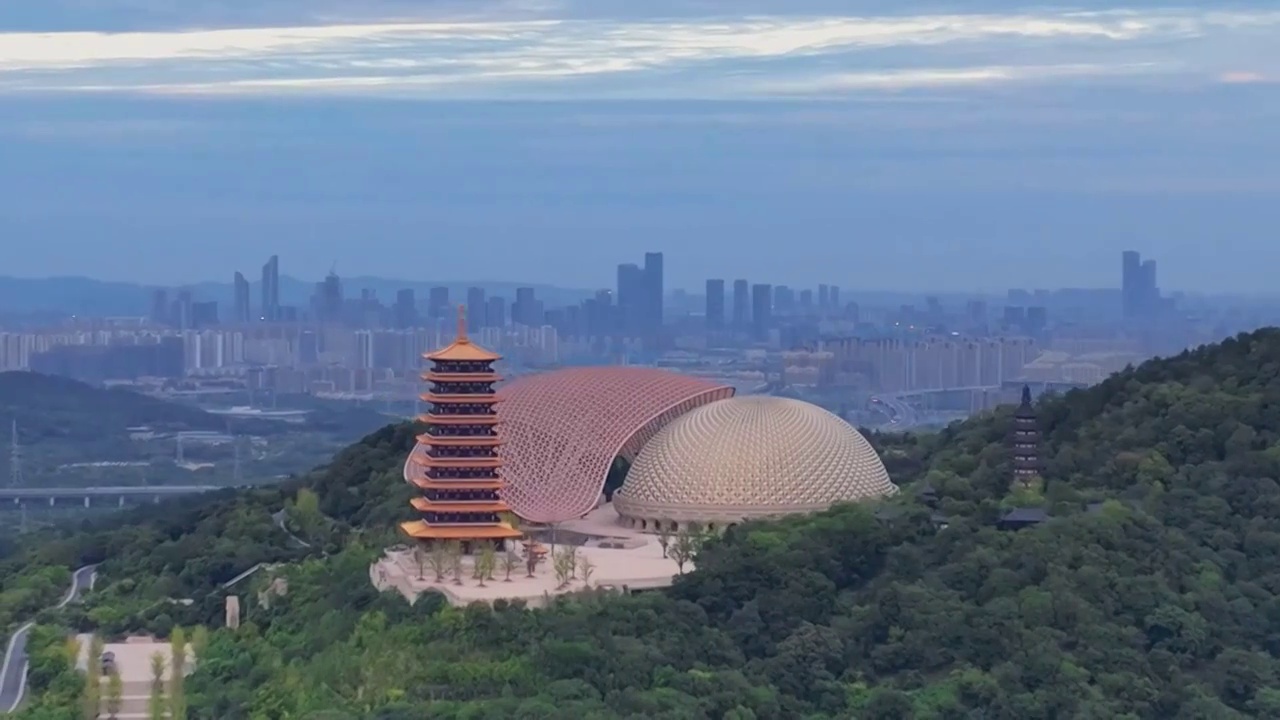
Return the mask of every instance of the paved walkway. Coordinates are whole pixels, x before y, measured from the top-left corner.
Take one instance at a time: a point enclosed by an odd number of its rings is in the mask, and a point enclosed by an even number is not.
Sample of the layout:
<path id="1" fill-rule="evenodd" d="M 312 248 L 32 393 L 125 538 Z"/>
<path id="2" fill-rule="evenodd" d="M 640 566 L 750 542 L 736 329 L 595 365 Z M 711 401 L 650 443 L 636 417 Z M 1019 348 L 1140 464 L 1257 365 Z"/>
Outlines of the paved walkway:
<path id="1" fill-rule="evenodd" d="M 36 623 L 29 621 L 17 629 L 8 644 L 0 668 L 0 713 L 10 713 L 16 710 L 25 696 L 27 682 L 28 660 L 26 647 L 30 632 Z M 73 573 L 71 586 L 63 599 L 53 607 L 58 609 L 79 600 L 83 594 L 92 588 L 96 575 L 96 564 L 78 569 Z"/>

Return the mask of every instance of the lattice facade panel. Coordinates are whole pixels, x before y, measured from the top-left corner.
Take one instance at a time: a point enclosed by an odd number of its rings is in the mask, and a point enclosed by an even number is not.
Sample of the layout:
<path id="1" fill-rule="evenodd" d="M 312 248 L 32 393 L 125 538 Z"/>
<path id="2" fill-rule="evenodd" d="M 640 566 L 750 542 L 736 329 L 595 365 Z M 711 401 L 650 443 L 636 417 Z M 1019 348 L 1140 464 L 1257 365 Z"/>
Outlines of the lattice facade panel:
<path id="1" fill-rule="evenodd" d="M 850 424 L 816 405 L 786 398 L 754 396 L 728 399 L 701 407 L 675 419 L 642 448 L 621 490 L 614 496 L 614 505 L 621 516 L 650 529 L 655 523 L 688 522 L 728 523 L 750 518 L 820 510 L 839 502 L 855 501 L 895 494 L 897 489 L 871 444 Z"/>
<path id="2" fill-rule="evenodd" d="M 657 369 L 620 367 L 589 367 L 567 369 L 519 378 L 499 391 L 498 413 L 504 439 L 502 476 L 506 484 L 501 496 L 518 516 L 539 523 L 557 522 L 581 517 L 597 506 L 614 457 L 632 458 L 668 423 L 695 408 L 733 395 L 734 388 L 703 379 Z"/>

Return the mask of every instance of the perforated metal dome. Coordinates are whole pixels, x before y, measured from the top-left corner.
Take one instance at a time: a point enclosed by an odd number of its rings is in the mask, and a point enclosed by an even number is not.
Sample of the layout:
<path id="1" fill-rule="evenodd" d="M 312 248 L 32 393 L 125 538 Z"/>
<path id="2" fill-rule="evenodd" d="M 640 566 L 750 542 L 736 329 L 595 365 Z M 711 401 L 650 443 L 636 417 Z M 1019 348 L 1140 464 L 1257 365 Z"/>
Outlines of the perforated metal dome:
<path id="1" fill-rule="evenodd" d="M 730 523 L 750 518 L 822 510 L 837 502 L 856 501 L 890 495 L 897 492 L 875 450 L 855 428 L 818 406 L 792 399 L 762 396 L 749 396 L 720 400 L 697 408 L 672 421 L 642 448 L 614 502 L 615 509 L 628 523 L 649 529 L 675 522 Z"/>

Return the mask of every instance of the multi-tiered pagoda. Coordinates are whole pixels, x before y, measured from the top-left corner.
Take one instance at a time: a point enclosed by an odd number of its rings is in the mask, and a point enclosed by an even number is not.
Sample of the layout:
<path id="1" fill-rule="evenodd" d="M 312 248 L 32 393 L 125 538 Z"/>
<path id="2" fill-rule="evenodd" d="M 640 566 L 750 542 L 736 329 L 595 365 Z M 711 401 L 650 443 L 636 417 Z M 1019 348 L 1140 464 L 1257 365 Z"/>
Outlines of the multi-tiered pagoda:
<path id="1" fill-rule="evenodd" d="M 410 502 L 422 519 L 401 524 L 402 531 L 411 537 L 425 542 L 460 541 L 468 552 L 485 543 L 499 544 L 523 535 L 502 519 L 510 510 L 499 494 L 504 484 L 498 473 L 503 461 L 497 452 L 501 442 L 495 405 L 498 401 L 494 386 L 499 379 L 492 366 L 501 356 L 472 343 L 467 336 L 465 310 L 459 306 L 457 336 L 453 344 L 425 356 L 433 365 L 421 377 L 431 385 L 420 398 L 429 405 L 426 413 L 418 418 L 427 427 L 409 461 L 421 470 L 411 474 L 413 482 L 423 493 Z"/>
<path id="2" fill-rule="evenodd" d="M 1019 406 L 1014 410 L 1013 426 L 1010 439 L 1013 471 L 1014 479 L 1028 484 L 1032 478 L 1040 474 L 1041 466 L 1039 455 L 1040 432 L 1036 413 L 1033 406 L 1030 388 L 1024 385 Z"/>

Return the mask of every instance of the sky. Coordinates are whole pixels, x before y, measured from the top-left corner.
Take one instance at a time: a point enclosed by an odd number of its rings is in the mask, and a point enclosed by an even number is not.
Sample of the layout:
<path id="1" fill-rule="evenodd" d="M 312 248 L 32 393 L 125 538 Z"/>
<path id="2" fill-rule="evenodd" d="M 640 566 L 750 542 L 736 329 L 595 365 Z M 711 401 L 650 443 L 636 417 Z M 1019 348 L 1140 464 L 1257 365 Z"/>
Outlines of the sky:
<path id="1" fill-rule="evenodd" d="M 1105 287 L 1119 284 L 1119 252 L 1130 248 L 1159 259 L 1161 285 L 1168 290 L 1270 292 L 1280 256 L 1280 10 L 1272 3 L 1066 1 L 1051 8 L 1012 0 L 910 3 L 870 0 L 11 0 L 0 4 L 0 276 L 74 275 L 166 285 L 228 278 L 237 269 L 253 276 L 269 254 L 280 254 L 282 272 L 305 279 L 338 274 L 445 280 L 533 281 L 584 288 L 611 286 L 617 264 L 663 250 L 669 287 L 699 288 L 708 276 L 806 286 L 822 282 L 866 290 L 999 291 L 1009 287 Z"/>

